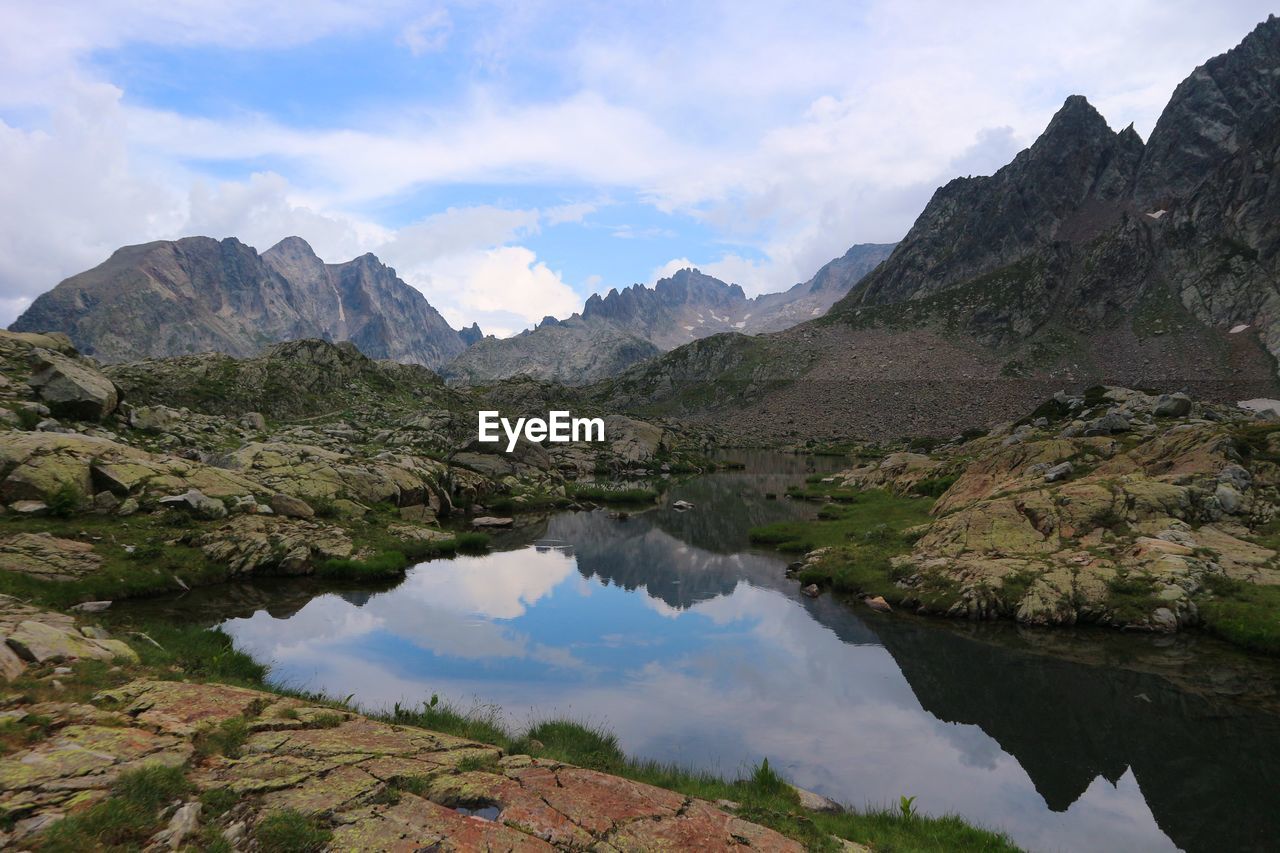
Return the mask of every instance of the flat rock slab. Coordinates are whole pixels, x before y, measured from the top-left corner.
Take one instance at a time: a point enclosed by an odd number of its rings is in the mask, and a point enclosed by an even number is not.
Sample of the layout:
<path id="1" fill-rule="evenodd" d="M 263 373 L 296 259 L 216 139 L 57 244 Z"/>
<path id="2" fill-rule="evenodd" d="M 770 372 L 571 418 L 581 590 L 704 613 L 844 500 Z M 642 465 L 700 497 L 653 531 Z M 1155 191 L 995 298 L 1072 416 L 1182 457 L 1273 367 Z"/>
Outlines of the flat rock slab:
<path id="1" fill-rule="evenodd" d="M 280 698 L 258 691 L 226 685 L 207 685 L 176 682 L 142 680 L 129 683 L 119 689 L 100 692 L 94 701 L 113 703 L 119 710 L 147 728 L 171 734 L 189 735 L 204 727 L 218 724 L 229 718 L 243 716 L 252 708 L 271 704 Z"/>
<path id="2" fill-rule="evenodd" d="M 364 851 L 471 850 L 512 851 L 586 850 L 647 851 L 664 849 L 801 851 L 800 845 L 705 802 L 678 793 L 589 770 L 524 756 L 505 757 L 496 747 L 422 729 L 379 722 L 345 710 L 310 705 L 301 700 L 233 686 L 142 679 L 97 694 L 93 705 L 34 705 L 15 713 L 38 713 L 53 720 L 48 738 L 0 759 L 0 809 L 29 822 L 33 834 L 53 821 L 44 819 L 106 796 L 112 782 L 122 771 L 155 763 L 187 767 L 188 778 L 201 791 L 224 789 L 237 793 L 249 810 L 238 818 L 251 826 L 272 812 L 291 808 L 312 816 L 332 830 L 332 849 Z M 200 734 L 234 717 L 244 718 L 252 732 L 235 755 L 196 755 L 194 741 Z M 409 779 L 418 780 L 415 794 L 396 784 Z M 394 797 L 384 796 L 390 786 L 398 786 Z"/>
<path id="3" fill-rule="evenodd" d="M 81 659 L 108 660 L 120 658 L 136 662 L 138 656 L 128 645 L 119 640 L 90 638 L 81 633 L 77 628 L 45 623 L 40 621 L 28 620 L 20 623 L 6 639 L 8 646 L 24 661 L 36 663 L 59 663 Z"/>
<path id="4" fill-rule="evenodd" d="M 19 533 L 0 540 L 0 570 L 21 573 L 45 580 L 68 581 L 79 579 L 99 571 L 103 559 L 95 553 L 91 544 L 74 540 L 56 537 L 48 533 Z"/>
<path id="5" fill-rule="evenodd" d="M 191 744 L 181 739 L 121 725 L 115 720 L 104 719 L 97 709 L 87 706 L 69 706 L 59 715 L 64 718 L 98 718 L 112 725 L 74 723 L 63 726 L 48 738 L 27 750 L 0 757 L 0 809 L 12 815 L 46 812 L 72 800 L 79 802 L 95 792 L 104 794 L 121 772 L 150 765 L 181 766 L 188 761 L 192 753 Z"/>

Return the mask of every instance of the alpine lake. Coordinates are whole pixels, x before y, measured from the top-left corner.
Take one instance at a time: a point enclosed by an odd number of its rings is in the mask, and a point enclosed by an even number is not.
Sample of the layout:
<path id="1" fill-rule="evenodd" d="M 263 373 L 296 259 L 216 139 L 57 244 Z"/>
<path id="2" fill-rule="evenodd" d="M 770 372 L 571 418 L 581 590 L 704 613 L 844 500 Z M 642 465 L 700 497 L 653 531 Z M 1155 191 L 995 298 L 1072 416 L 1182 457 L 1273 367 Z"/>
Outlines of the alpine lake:
<path id="1" fill-rule="evenodd" d="M 226 585 L 121 605 L 141 614 L 221 626 L 245 652 L 270 665 L 274 682 L 346 698 L 369 710 L 422 703 L 434 694 L 458 707 L 497 707 L 513 728 L 551 717 L 571 717 L 613 731 L 626 753 L 737 777 L 765 759 L 795 784 L 851 805 L 891 806 L 910 795 L 924 814 L 958 813 L 969 821 L 1003 830 L 1027 850 L 1265 850 L 1280 842 L 1280 662 L 1242 653 L 1197 632 L 1156 637 L 1092 628 L 1029 629 L 1006 623 L 972 623 L 873 611 L 855 600 L 806 596 L 784 572 L 790 557 L 749 544 L 750 526 L 813 515 L 817 506 L 783 497 L 786 487 L 844 466 L 841 459 L 740 451 L 728 457 L 745 467 L 670 482 L 661 502 L 640 512 L 564 511 L 518 516 L 514 527 L 495 536 L 491 553 L 422 562 L 397 583 L 369 588 L 294 579 Z M 678 499 L 694 504 L 684 512 L 671 506 Z"/>

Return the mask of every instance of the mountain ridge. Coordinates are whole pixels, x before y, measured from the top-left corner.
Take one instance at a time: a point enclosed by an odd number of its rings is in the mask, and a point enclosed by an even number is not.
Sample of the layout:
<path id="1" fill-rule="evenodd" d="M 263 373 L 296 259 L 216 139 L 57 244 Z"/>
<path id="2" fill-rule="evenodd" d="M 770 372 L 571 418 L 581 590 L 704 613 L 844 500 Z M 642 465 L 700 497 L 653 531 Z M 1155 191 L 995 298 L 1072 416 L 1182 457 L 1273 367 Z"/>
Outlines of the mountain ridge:
<path id="1" fill-rule="evenodd" d="M 474 384 L 523 375 L 575 385 L 598 381 L 620 373 L 632 365 L 708 335 L 734 331 L 752 334 L 779 330 L 822 314 L 888 254 L 894 244 L 858 244 L 822 267 L 812 278 L 781 292 L 748 297 L 739 285 L 726 283 L 695 268 L 684 268 L 650 286 L 637 284 L 588 297 L 582 311 L 562 320 L 547 316 L 537 327 L 507 339 L 486 339 L 459 355 L 441 371 L 450 381 Z"/>
<path id="2" fill-rule="evenodd" d="M 366 356 L 437 368 L 467 347 L 466 337 L 453 329 L 425 298 L 371 253 L 339 264 L 325 264 L 301 237 L 287 237 L 262 253 L 233 237 L 221 240 L 198 236 L 121 247 L 100 265 L 67 279 L 36 299 L 9 327 L 14 331 L 64 331 L 81 351 L 107 363 L 216 351 L 239 357 L 252 356 L 269 344 L 307 338 L 353 342 Z M 466 332 L 474 339 L 479 328 Z"/>

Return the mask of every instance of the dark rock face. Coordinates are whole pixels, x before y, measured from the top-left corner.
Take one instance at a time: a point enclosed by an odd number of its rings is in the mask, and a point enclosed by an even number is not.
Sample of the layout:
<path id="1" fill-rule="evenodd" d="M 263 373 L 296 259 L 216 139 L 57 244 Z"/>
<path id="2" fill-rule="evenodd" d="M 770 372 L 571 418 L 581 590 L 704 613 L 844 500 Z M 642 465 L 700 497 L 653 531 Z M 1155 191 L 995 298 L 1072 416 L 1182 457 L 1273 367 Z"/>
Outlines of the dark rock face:
<path id="1" fill-rule="evenodd" d="M 814 277 L 785 291 L 748 299 L 739 285 L 731 285 L 693 269 L 684 269 L 649 288 L 639 284 L 588 298 L 582 312 L 563 321 L 546 316 L 534 330 L 503 340 L 487 339 L 465 351 L 441 372 L 451 379 L 472 384 L 522 375 L 577 385 L 605 379 L 674 347 L 723 332 L 757 333 L 784 329 L 823 313 L 892 250 L 892 244 L 860 244 L 822 268 Z"/>
<path id="2" fill-rule="evenodd" d="M 872 274 L 841 305 L 875 305 L 920 298 L 1017 262 L 1045 243 L 1091 237 L 1122 216 L 1121 201 L 1131 187 L 1144 145 L 1131 128 L 1117 134 L 1082 96 L 1069 97 L 1038 140 L 991 177 L 958 178 L 939 189 L 891 258 Z"/>
<path id="3" fill-rule="evenodd" d="M 1280 150 L 1280 19 L 1272 16 L 1229 52 L 1200 66 L 1177 89 L 1145 146 L 1130 127 L 1116 134 L 1082 97 L 1069 97 L 1041 137 L 993 176 L 956 179 L 939 190 L 892 256 L 834 308 L 832 313 L 857 317 L 872 309 L 912 302 L 928 303 L 912 310 L 947 319 L 989 344 L 1007 346 L 1042 333 L 1093 331 L 1102 326 L 1147 319 L 1149 335 L 1197 324 L 1224 331 L 1245 324 L 1273 355 L 1280 353 L 1280 300 L 1276 286 L 1280 240 L 1280 195 L 1276 168 Z"/>
<path id="4" fill-rule="evenodd" d="M 100 266 L 72 277 L 38 298 L 11 327 L 15 330 L 53 330 L 66 332 L 80 350 L 108 363 L 202 352 L 221 352 L 240 357 L 252 355 L 269 343 L 306 338 L 351 342 L 370 357 L 438 367 L 468 346 L 461 334 L 453 330 L 419 292 L 407 285 L 371 254 L 343 264 L 324 264 L 301 238 L 289 237 L 262 254 L 236 240 L 193 237 L 121 248 Z"/>
<path id="5" fill-rule="evenodd" d="M 1274 144 L 1274 129 L 1280 114 L 1280 65 L 1280 24 L 1274 15 L 1252 32 L 1238 47 L 1203 64 L 1178 86 L 1152 133 L 1135 190 L 1135 198 L 1152 210 L 1189 196 L 1225 162 L 1250 149 L 1267 148 L 1268 138 Z"/>

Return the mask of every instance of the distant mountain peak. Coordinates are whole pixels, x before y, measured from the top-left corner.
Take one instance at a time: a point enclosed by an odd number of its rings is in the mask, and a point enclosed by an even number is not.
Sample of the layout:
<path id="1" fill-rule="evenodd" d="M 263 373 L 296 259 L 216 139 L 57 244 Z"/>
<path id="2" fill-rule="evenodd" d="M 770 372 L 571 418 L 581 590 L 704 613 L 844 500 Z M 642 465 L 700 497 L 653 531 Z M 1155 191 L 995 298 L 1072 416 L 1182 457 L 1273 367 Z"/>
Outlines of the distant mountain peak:
<path id="1" fill-rule="evenodd" d="M 350 342 L 370 357 L 438 367 L 469 346 L 464 337 L 452 329 L 419 292 L 402 281 L 372 253 L 340 264 L 324 264 L 302 237 L 288 236 L 261 254 L 234 237 L 221 240 L 196 236 L 120 248 L 99 266 L 69 278 L 38 298 L 10 327 L 16 330 L 64 331 L 81 351 L 109 362 L 213 351 L 244 357 L 255 355 L 265 344 L 307 338 Z"/>
<path id="2" fill-rule="evenodd" d="M 842 258 L 829 262 L 814 277 L 783 292 L 748 298 L 738 284 L 728 284 L 695 268 L 686 266 L 648 287 L 640 283 L 590 295 L 581 312 L 561 321 L 547 316 L 532 329 L 503 340 L 487 340 L 461 354 L 443 370 L 445 376 L 456 381 L 486 382 L 522 374 L 574 384 L 596 381 L 618 373 L 636 363 L 693 340 L 728 331 L 755 333 L 780 330 L 820 315 L 892 250 L 892 245 L 866 244 L 852 247 Z"/>

